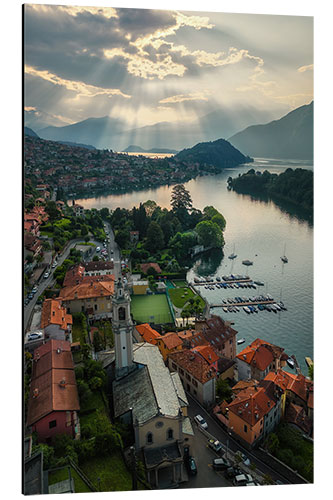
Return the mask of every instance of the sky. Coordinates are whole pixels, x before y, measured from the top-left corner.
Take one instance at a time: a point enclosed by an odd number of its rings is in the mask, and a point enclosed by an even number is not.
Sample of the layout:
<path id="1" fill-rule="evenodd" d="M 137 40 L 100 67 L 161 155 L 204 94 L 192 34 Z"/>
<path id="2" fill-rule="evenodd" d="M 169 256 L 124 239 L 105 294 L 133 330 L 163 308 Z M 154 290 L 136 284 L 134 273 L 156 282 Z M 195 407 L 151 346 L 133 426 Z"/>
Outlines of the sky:
<path id="1" fill-rule="evenodd" d="M 200 117 L 220 108 L 229 110 L 252 108 L 277 118 L 313 99 L 313 16 L 303 16 L 246 14 L 177 10 L 159 10 L 127 8 L 100 7 L 95 3 L 93 7 L 65 5 L 25 4 L 24 9 L 24 106 L 28 117 L 37 119 L 39 124 L 63 125 L 75 123 L 90 117 L 110 116 L 123 119 L 127 129 L 163 122 L 194 122 Z"/>

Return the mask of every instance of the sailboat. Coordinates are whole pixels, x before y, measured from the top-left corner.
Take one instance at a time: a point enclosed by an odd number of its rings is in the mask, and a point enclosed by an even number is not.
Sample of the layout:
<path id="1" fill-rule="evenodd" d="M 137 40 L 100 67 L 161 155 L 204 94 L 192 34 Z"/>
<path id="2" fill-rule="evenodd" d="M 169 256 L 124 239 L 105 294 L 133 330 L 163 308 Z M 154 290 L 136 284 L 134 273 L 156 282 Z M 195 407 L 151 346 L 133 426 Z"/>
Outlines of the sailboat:
<path id="1" fill-rule="evenodd" d="M 238 256 L 234 253 L 235 249 L 235 245 L 233 246 L 233 250 L 232 254 L 231 254 L 227 257 L 230 259 L 234 259 Z"/>
<path id="2" fill-rule="evenodd" d="M 281 260 L 285 263 L 288 263 L 288 259 L 286 255 L 286 244 L 284 247 L 284 254 L 285 255 L 281 256 Z"/>

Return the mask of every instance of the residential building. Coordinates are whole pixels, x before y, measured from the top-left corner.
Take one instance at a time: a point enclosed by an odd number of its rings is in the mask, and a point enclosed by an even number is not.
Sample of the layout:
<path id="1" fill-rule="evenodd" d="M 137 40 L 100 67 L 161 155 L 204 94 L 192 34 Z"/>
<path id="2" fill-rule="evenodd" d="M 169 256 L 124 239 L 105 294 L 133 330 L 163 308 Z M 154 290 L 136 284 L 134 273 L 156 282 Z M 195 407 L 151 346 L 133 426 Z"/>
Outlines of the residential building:
<path id="1" fill-rule="evenodd" d="M 50 443 L 56 435 L 65 433 L 74 438 L 79 438 L 80 432 L 79 421 L 77 413 L 80 409 L 70 342 L 52 339 L 35 350 L 34 353 L 30 393 L 28 405 L 27 424 L 31 431 L 37 433 L 38 441 Z"/>
<path id="2" fill-rule="evenodd" d="M 114 281 L 114 274 L 105 273 L 101 270 L 96 272 L 97 266 L 94 271 L 90 271 L 86 272 L 86 264 L 78 264 L 71 267 L 66 273 L 63 284 L 64 287 L 77 285 L 81 283 L 88 283 L 100 281 Z M 98 264 L 97 262 L 93 264 Z"/>
<path id="3" fill-rule="evenodd" d="M 72 327 L 73 321 L 72 316 L 66 312 L 66 308 L 62 304 L 61 299 L 45 299 L 43 303 L 41 317 L 41 328 L 44 329 L 44 333 L 46 338 L 72 341 Z"/>
<path id="4" fill-rule="evenodd" d="M 253 378 L 260 381 L 267 375 L 269 371 L 274 371 L 279 369 L 286 365 L 286 361 L 288 357 L 284 351 L 284 349 L 260 339 L 255 339 L 250 345 L 246 347 L 236 356 L 239 381 Z"/>
<path id="5" fill-rule="evenodd" d="M 103 276 L 112 274 L 112 273 L 114 269 L 114 265 L 113 261 L 92 261 L 84 264 L 84 268 L 85 268 L 84 272 L 85 276 Z"/>
<path id="6" fill-rule="evenodd" d="M 157 263 L 151 262 L 147 263 L 143 263 L 139 264 L 139 266 L 141 270 L 144 274 L 147 274 L 147 271 L 150 269 L 148 268 L 152 268 L 157 272 L 155 273 L 159 274 L 162 272 L 160 267 Z"/>
<path id="7" fill-rule="evenodd" d="M 89 319 L 100 319 L 111 318 L 112 316 L 111 298 L 114 292 L 114 281 L 98 281 L 90 280 L 90 283 L 81 283 L 77 285 L 65 287 L 61 289 L 59 296 L 61 298 L 63 306 L 67 307 L 67 313 L 71 314 L 81 312 L 86 313 Z"/>
<path id="8" fill-rule="evenodd" d="M 147 323 L 146 323 L 139 325 L 135 325 L 133 329 L 133 335 L 137 342 L 147 342 L 152 344 L 155 345 L 157 344 L 157 340 L 160 336 L 160 334 L 155 330 Z"/>
<path id="9" fill-rule="evenodd" d="M 215 402 L 216 382 L 217 373 L 214 368 L 211 368 L 209 363 L 199 354 L 190 349 L 185 349 L 169 354 L 167 360 L 169 369 L 178 373 L 186 391 L 187 391 L 192 395 L 202 404 L 207 407 L 211 405 Z"/>
<path id="10" fill-rule="evenodd" d="M 134 295 L 142 295 L 146 294 L 149 287 L 148 281 L 146 280 L 136 280 L 132 282 L 132 290 Z"/>
<path id="11" fill-rule="evenodd" d="M 195 330 L 202 333 L 204 337 L 219 355 L 230 359 L 234 359 L 236 355 L 236 339 L 237 331 L 231 327 L 231 323 L 223 320 L 220 316 L 213 315 L 209 318 L 204 320 L 196 321 L 195 326 Z M 199 345 L 200 339 L 198 336 L 195 340 L 194 338 L 191 343 L 193 347 Z"/>
<path id="12" fill-rule="evenodd" d="M 175 332 L 169 332 L 156 338 L 156 343 L 162 355 L 164 361 L 166 361 L 168 355 L 174 352 L 181 350 L 183 345 L 182 341 Z"/>

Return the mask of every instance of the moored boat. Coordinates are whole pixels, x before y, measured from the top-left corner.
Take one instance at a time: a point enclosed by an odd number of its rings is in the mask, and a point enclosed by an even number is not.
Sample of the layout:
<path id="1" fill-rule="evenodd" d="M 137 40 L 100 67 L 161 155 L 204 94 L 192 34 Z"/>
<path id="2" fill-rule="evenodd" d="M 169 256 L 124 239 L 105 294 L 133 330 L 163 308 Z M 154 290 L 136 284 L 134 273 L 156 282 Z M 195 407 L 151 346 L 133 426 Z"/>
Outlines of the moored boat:
<path id="1" fill-rule="evenodd" d="M 247 259 L 246 259 L 242 261 L 242 264 L 248 266 L 253 265 L 253 261 L 251 261 Z"/>
<path id="2" fill-rule="evenodd" d="M 292 358 L 288 358 L 287 361 L 288 366 L 293 369 L 295 368 L 295 363 L 293 359 Z"/>
<path id="3" fill-rule="evenodd" d="M 237 340 L 237 344 L 239 345 L 245 343 L 245 338 L 240 338 L 242 339 Z"/>

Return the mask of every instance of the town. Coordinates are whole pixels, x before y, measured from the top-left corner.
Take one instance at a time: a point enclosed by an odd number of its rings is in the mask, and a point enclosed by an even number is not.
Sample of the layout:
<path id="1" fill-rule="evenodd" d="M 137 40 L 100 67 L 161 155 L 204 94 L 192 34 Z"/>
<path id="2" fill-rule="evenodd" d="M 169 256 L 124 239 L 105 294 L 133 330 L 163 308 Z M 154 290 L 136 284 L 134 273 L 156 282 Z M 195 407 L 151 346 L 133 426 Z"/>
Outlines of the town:
<path id="1" fill-rule="evenodd" d="M 233 328 L 233 322 L 215 314 L 194 283 L 188 283 L 179 243 L 173 255 L 154 245 L 142 247 L 142 235 L 135 224 L 125 235 L 129 214 L 85 209 L 80 205 L 52 198 L 54 190 L 74 187 L 74 178 L 66 175 L 66 167 L 73 157 L 70 153 L 63 166 L 52 162 L 52 141 L 41 141 L 48 148 L 42 161 L 35 162 L 27 155 L 28 176 L 25 181 L 24 245 L 24 387 L 25 407 L 24 444 L 25 494 L 133 490 L 306 483 L 313 481 L 313 362 L 309 363 L 309 373 L 304 375 L 296 364 L 295 371 L 287 369 L 290 356 L 283 347 L 264 340 L 258 330 L 258 338 L 238 352 L 238 340 L 244 333 Z M 200 229 L 200 217 L 205 216 L 204 226 L 210 227 L 219 220 L 221 232 L 226 223 L 212 206 L 197 214 L 193 226 Z M 143 220 L 138 216 L 162 212 L 150 203 L 134 213 L 133 220 Z M 94 172 L 92 152 L 82 148 L 89 173 Z M 189 253 L 203 250 L 194 238 L 186 248 Z M 107 179 L 108 158 L 113 161 L 112 153 L 105 153 L 103 184 Z M 128 159 L 120 161 L 118 176 L 122 168 L 129 172 Z M 75 179 L 82 184 L 82 168 L 78 163 Z M 57 176 L 57 185 L 48 182 L 52 176 Z M 30 148 L 43 147 L 31 141 Z M 180 242 L 183 238 L 174 236 L 174 242 Z"/>
<path id="2" fill-rule="evenodd" d="M 182 182 L 200 175 L 217 172 L 219 170 L 212 166 L 202 166 L 197 162 L 190 162 L 176 161 L 171 158 L 151 158 L 144 156 L 129 155 L 124 153 L 117 153 L 110 150 L 99 150 L 51 141 L 25 135 L 24 148 L 24 158 L 25 180 L 35 182 L 39 185 L 48 185 L 49 189 L 43 189 L 51 195 L 58 192 L 58 198 L 66 196 L 68 198 L 80 195 L 84 196 L 88 188 L 90 193 L 95 192 L 119 192 Z"/>

